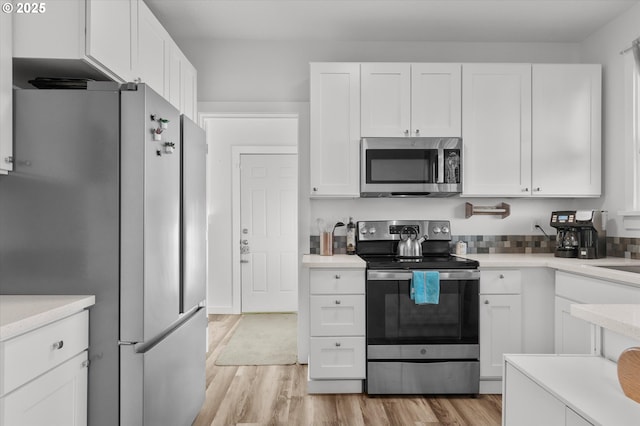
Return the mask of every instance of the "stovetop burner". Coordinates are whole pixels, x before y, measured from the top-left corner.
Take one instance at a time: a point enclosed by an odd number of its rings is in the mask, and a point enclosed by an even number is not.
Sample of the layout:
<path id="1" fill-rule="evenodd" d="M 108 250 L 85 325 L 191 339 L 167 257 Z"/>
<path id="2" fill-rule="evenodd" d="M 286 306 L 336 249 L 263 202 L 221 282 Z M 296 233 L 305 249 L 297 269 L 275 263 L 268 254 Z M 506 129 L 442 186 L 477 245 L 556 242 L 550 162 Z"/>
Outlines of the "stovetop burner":
<path id="1" fill-rule="evenodd" d="M 367 262 L 368 269 L 452 269 L 474 269 L 480 267 L 477 261 L 460 257 L 448 255 L 434 256 L 424 256 L 421 258 L 400 258 L 394 255 L 367 255 L 361 254 L 360 257 Z"/>

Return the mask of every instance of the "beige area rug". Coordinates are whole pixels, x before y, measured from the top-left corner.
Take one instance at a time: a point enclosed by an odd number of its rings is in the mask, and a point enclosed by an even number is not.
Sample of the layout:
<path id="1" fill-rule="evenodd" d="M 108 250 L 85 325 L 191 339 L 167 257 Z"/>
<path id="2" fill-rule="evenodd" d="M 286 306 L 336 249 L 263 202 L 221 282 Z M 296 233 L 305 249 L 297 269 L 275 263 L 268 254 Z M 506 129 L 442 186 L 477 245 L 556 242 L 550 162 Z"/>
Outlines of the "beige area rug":
<path id="1" fill-rule="evenodd" d="M 297 360 L 297 314 L 293 313 L 284 314 L 278 313 L 270 314 L 244 314 L 230 339 L 214 363 L 221 366 L 228 365 L 284 365 L 295 364 Z"/>

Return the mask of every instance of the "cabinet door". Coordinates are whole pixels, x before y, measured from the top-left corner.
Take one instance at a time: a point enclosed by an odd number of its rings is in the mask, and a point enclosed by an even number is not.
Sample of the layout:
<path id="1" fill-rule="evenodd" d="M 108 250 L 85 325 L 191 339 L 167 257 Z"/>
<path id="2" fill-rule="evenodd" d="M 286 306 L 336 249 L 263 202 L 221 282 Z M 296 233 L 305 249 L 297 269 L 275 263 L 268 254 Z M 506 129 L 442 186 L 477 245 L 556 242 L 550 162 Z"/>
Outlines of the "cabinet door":
<path id="1" fill-rule="evenodd" d="M 360 65 L 356 63 L 315 63 L 311 65 L 310 84 L 310 179 L 312 196 L 359 197 L 359 155 L 360 133 Z"/>
<path id="2" fill-rule="evenodd" d="M 187 59 L 182 55 L 182 59 L 180 65 L 181 82 L 180 91 L 180 103 L 181 101 L 180 111 L 194 121 L 197 121 L 197 74 L 195 69 Z"/>
<path id="3" fill-rule="evenodd" d="M 558 354 L 592 354 L 592 348 L 591 325 L 587 322 L 572 316 L 570 313 L 570 305 L 576 302 L 560 297 L 555 297 L 555 352 Z"/>
<path id="4" fill-rule="evenodd" d="M 165 80 L 166 89 L 165 92 L 165 98 L 176 108 L 180 109 L 181 105 L 181 89 L 182 81 L 181 70 L 182 66 L 181 53 L 177 45 L 172 40 L 165 45 L 166 49 L 165 53 L 167 61 L 166 67 Z"/>
<path id="5" fill-rule="evenodd" d="M 600 197 L 601 191 L 601 65 L 565 64 L 533 65 L 532 84 L 533 89 L 532 100 L 532 195 L 537 196 L 560 196 L 564 197 L 585 196 Z"/>
<path id="6" fill-rule="evenodd" d="M 505 384 L 503 396 L 503 426 L 565 426 L 565 405 L 510 364 L 507 362 L 505 370 Z"/>
<path id="7" fill-rule="evenodd" d="M 530 194 L 531 158 L 531 64 L 463 64 L 463 78 L 462 113 L 464 120 L 462 125 L 463 145 L 463 196 L 521 196 Z"/>
<path id="8" fill-rule="evenodd" d="M 522 312 L 520 295 L 480 295 L 480 377 L 502 377 L 503 355 L 507 353 L 522 353 Z"/>
<path id="9" fill-rule="evenodd" d="M 166 98 L 165 87 L 165 40 L 169 37 L 163 27 L 144 2 L 140 2 L 139 9 L 138 38 L 138 55 L 137 76 L 155 91 Z"/>
<path id="10" fill-rule="evenodd" d="M 13 153 L 12 118 L 12 15 L 8 13 L 2 13 L 0 16 L 0 174 L 6 174 L 6 172 L 13 170 L 13 165 L 12 161 Z"/>
<path id="11" fill-rule="evenodd" d="M 75 357 L 0 399 L 0 425 L 40 425 L 63 426 L 71 425 L 80 426 L 87 424 L 87 352 L 83 351 Z"/>
<path id="12" fill-rule="evenodd" d="M 87 0 L 86 5 L 87 9 L 86 36 L 86 54 L 111 71 L 123 81 L 130 81 L 134 78 L 133 74 L 133 46 L 137 46 L 137 20 L 138 0 Z"/>
<path id="13" fill-rule="evenodd" d="M 411 134 L 414 136 L 461 137 L 461 64 L 430 64 L 411 64 Z"/>
<path id="14" fill-rule="evenodd" d="M 363 63 L 361 67 L 362 75 L 362 112 L 361 131 L 363 137 L 396 137 L 409 136 L 411 128 L 410 118 L 411 98 L 411 64 L 399 63 Z"/>

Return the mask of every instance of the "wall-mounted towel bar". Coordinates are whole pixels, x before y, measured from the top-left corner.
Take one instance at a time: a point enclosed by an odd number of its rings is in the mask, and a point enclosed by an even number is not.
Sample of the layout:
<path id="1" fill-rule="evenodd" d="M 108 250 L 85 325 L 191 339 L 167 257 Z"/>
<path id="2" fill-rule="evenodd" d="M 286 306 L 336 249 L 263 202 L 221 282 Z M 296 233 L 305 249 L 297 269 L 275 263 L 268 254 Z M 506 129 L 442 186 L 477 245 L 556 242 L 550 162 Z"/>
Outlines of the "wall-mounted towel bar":
<path id="1" fill-rule="evenodd" d="M 468 218 L 474 215 L 497 215 L 504 219 L 510 215 L 510 205 L 505 203 L 501 203 L 496 206 L 475 206 L 472 204 L 467 202 L 465 205 L 465 218 Z"/>

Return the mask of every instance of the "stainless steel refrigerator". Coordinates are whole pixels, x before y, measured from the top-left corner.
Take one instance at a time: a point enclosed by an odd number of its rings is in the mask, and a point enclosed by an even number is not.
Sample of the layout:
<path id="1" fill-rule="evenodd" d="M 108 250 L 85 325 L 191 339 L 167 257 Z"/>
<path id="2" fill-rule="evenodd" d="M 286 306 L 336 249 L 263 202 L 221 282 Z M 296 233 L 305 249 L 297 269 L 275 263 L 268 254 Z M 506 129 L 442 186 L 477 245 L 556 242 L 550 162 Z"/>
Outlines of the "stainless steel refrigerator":
<path id="1" fill-rule="evenodd" d="M 203 404 L 205 388 L 206 317 L 205 310 L 205 248 L 206 228 L 205 185 L 206 144 L 202 130 L 144 84 L 89 83 L 87 90 L 16 90 L 14 100 L 15 171 L 0 178 L 0 294 L 95 294 L 97 303 L 90 309 L 88 417 L 90 426 L 135 425 L 190 425 Z"/>

